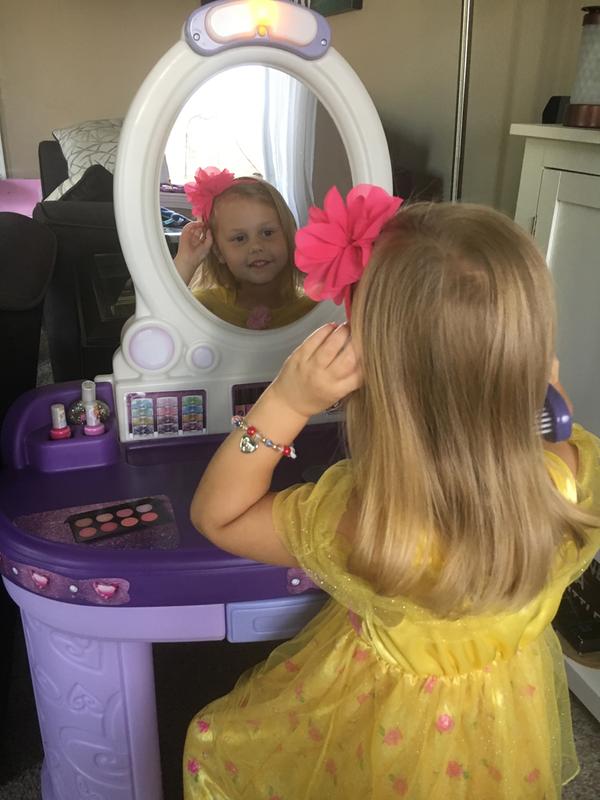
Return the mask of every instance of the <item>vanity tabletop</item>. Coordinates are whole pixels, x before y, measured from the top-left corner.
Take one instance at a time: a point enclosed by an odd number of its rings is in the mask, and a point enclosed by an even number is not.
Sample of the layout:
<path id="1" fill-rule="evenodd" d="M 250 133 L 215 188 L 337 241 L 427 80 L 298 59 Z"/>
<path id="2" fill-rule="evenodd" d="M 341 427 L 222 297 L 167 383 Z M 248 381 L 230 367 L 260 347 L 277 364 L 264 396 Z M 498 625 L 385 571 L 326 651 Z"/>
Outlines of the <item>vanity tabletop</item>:
<path id="1" fill-rule="evenodd" d="M 10 411 L 2 431 L 4 466 L 0 473 L 0 570 L 5 578 L 39 594 L 75 603 L 147 606 L 191 605 L 269 599 L 299 592 L 297 571 L 244 560 L 216 548 L 191 525 L 188 508 L 196 485 L 224 435 L 177 437 L 160 441 L 118 443 L 116 425 L 109 425 L 99 442 L 76 431 L 72 442 L 48 440 L 47 408 L 59 396 L 66 401 L 80 389 L 80 383 L 44 387 L 25 394 Z M 282 459 L 274 475 L 273 489 L 278 490 L 297 483 L 316 479 L 328 465 L 343 457 L 337 423 L 308 426 L 296 441 L 298 459 Z M 45 448 L 66 458 L 58 470 L 48 469 Z M 98 384 L 98 398 L 111 402 L 111 384 Z M 37 414 L 40 406 L 47 414 Z"/>

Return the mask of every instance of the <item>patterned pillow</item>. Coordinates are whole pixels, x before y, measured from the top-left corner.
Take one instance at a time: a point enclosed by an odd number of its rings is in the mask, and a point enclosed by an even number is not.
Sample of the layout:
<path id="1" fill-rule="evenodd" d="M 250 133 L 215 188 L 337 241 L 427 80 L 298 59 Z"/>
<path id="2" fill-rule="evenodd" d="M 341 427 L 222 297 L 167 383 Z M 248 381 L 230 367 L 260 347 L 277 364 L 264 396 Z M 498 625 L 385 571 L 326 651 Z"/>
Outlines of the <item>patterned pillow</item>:
<path id="1" fill-rule="evenodd" d="M 99 164 L 114 173 L 119 138 L 122 125 L 122 119 L 103 119 L 87 121 L 72 127 L 54 130 L 53 134 L 59 143 L 67 164 L 69 177 L 48 196 L 45 200 L 57 200 L 80 180 L 87 168 L 94 164 Z"/>

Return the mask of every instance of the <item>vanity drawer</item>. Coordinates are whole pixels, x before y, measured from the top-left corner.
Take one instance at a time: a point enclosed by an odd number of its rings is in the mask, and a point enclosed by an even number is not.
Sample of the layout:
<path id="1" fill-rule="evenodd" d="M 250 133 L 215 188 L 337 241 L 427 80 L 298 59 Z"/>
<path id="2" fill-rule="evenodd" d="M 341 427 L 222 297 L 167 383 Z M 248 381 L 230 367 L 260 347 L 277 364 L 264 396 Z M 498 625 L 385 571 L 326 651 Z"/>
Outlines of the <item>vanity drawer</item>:
<path id="1" fill-rule="evenodd" d="M 243 642 L 287 639 L 293 636 L 313 618 L 328 598 L 327 594 L 319 592 L 300 597 L 291 597 L 257 601 L 231 603 L 226 605 L 226 639 L 231 642 Z"/>

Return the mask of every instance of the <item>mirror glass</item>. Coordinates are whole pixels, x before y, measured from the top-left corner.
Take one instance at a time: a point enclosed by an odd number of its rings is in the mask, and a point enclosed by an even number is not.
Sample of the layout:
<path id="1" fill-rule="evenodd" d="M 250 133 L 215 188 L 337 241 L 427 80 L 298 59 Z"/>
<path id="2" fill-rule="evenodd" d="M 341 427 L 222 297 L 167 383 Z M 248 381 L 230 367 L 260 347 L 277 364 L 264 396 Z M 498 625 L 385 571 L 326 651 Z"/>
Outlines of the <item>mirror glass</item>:
<path id="1" fill-rule="evenodd" d="M 160 201 L 163 230 L 180 276 L 200 303 L 228 323 L 260 331 L 289 324 L 307 313 L 314 305 L 301 291 L 301 275 L 292 265 L 294 227 L 305 224 L 310 204 L 321 205 L 328 189 L 335 184 L 344 195 L 352 186 L 350 167 L 341 138 L 328 112 L 303 83 L 279 70 L 255 65 L 245 65 L 223 71 L 209 79 L 189 98 L 175 121 L 168 140 L 160 178 Z M 226 196 L 216 206 L 212 230 L 205 233 L 204 226 L 196 221 L 182 186 L 193 179 L 197 169 L 211 166 L 231 171 L 237 177 L 250 176 L 270 185 L 257 187 L 255 181 L 247 181 L 244 189 Z"/>

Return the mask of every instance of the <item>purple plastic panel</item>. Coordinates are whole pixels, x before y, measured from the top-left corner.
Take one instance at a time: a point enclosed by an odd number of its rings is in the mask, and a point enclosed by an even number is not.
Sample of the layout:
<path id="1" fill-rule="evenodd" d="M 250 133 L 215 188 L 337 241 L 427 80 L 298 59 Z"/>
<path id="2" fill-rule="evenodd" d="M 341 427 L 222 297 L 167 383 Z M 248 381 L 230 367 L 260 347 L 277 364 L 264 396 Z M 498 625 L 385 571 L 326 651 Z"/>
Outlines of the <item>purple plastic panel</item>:
<path id="1" fill-rule="evenodd" d="M 267 641 L 290 638 L 300 631 L 315 615 L 321 608 L 329 597 L 324 593 L 311 593 L 310 595 L 252 602 L 234 603 L 227 604 L 226 611 L 227 639 L 231 642 Z"/>
<path id="2" fill-rule="evenodd" d="M 22 610 L 48 626 L 65 631 L 77 637 L 93 636 L 100 639 L 109 639 L 148 642 L 164 642 L 222 640 L 225 636 L 225 606 L 221 604 L 182 605 L 177 607 L 157 606 L 150 608 L 130 607 L 100 608 L 93 606 L 77 605 L 48 599 L 27 591 L 5 580 L 4 584 L 9 594 Z"/>
<path id="3" fill-rule="evenodd" d="M 311 9 L 297 7 L 294 12 L 310 14 L 316 22 L 316 32 L 312 41 L 303 46 L 296 45 L 289 41 L 271 39 L 268 30 L 261 37 L 258 33 L 252 37 L 224 43 L 214 41 L 208 34 L 205 23 L 207 15 L 214 11 L 217 6 L 227 4 L 231 0 L 222 0 L 200 8 L 193 12 L 186 22 L 184 29 L 186 41 L 194 51 L 203 56 L 210 56 L 228 49 L 247 46 L 273 47 L 288 51 L 306 60 L 315 60 L 324 56 L 331 44 L 331 32 L 330 25 L 324 17 Z M 280 5 L 288 5 L 282 1 Z"/>
<path id="4" fill-rule="evenodd" d="M 69 439 L 55 440 L 48 439 L 48 425 L 33 431 L 26 437 L 26 457 L 29 466 L 41 472 L 64 472 L 76 467 L 80 469 L 105 466 L 116 463 L 120 457 L 120 448 L 117 427 L 113 416 L 105 425 L 105 432 L 96 436 L 85 435 L 81 426 L 72 426 L 72 435 Z"/>
<path id="5" fill-rule="evenodd" d="M 29 662 L 45 756 L 42 774 L 42 800 L 73 800 L 77 798 L 104 798 L 114 800 L 162 800 L 159 745 L 151 641 L 185 641 L 222 639 L 224 635 L 224 610 L 222 606 L 147 609 L 135 608 L 102 609 L 83 606 L 73 606 L 39 597 L 6 582 L 8 592 L 21 609 Z"/>
<path id="6" fill-rule="evenodd" d="M 119 457 L 119 446 L 111 419 L 108 423 L 108 432 L 99 437 L 84 437 L 81 431 L 76 432 L 73 439 L 51 441 L 48 437 L 51 425 L 50 406 L 54 403 L 62 403 L 67 407 L 81 396 L 81 381 L 48 385 L 24 393 L 13 404 L 7 413 L 2 427 L 1 442 L 3 463 L 10 467 L 22 469 L 30 465 L 37 469 L 51 471 L 69 469 L 79 469 L 113 464 Z M 106 402 L 114 414 L 112 384 L 105 382 L 96 383 L 97 398 Z"/>
<path id="7" fill-rule="evenodd" d="M 10 411 L 3 433 L 7 466 L 0 471 L 0 571 L 7 580 L 39 596 L 59 599 L 72 605 L 118 606 L 180 606 L 265 600 L 283 597 L 313 588 L 304 574 L 296 575 L 293 583 L 287 569 L 242 559 L 219 550 L 193 528 L 189 518 L 189 503 L 199 479 L 223 437 L 210 435 L 130 444 L 120 448 L 117 460 L 104 466 L 90 467 L 84 457 L 74 459 L 68 470 L 40 472 L 27 463 L 27 448 L 23 446 L 35 431 L 49 425 L 49 408 L 52 401 L 68 404 L 80 396 L 80 382 L 41 388 L 22 396 Z M 135 498 L 163 496 L 171 503 L 174 519 L 173 537 L 167 542 L 158 527 L 147 531 L 140 542 L 138 534 L 84 543 L 57 536 L 53 518 L 65 510 L 114 504 Z M 325 468 L 343 455 L 336 423 L 308 426 L 296 441 L 298 459 L 283 459 L 274 474 L 272 487 L 275 491 L 306 480 L 316 480 Z M 112 407 L 112 385 L 99 383 L 97 395 Z M 99 442 L 91 438 L 90 448 Z"/>

